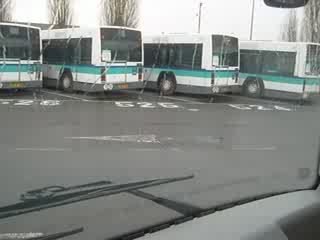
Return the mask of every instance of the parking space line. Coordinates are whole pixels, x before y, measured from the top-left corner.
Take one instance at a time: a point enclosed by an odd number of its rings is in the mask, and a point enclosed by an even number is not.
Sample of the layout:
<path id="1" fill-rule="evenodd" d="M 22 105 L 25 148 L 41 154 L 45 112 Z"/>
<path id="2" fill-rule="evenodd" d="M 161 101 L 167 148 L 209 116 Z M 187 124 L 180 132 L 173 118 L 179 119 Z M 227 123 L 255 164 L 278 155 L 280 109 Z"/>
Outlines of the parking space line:
<path id="1" fill-rule="evenodd" d="M 275 146 L 262 147 L 256 146 L 232 146 L 232 150 L 235 151 L 276 151 L 277 149 L 277 147 Z"/>
<path id="2" fill-rule="evenodd" d="M 70 148 L 17 148 L 14 150 L 19 151 L 30 151 L 47 152 L 63 152 L 72 151 L 72 149 Z"/>
<path id="3" fill-rule="evenodd" d="M 57 96 L 69 98 L 75 100 L 88 101 L 90 101 L 84 98 L 77 97 L 64 94 L 53 92 L 45 90 L 41 90 L 41 92 L 53 95 L 57 95 Z"/>
<path id="4" fill-rule="evenodd" d="M 174 97 L 163 96 L 162 98 L 172 100 L 176 100 L 192 104 L 204 104 L 204 103 L 196 101 L 192 101 L 192 100 L 185 99 Z"/>
<path id="5" fill-rule="evenodd" d="M 216 96 L 218 96 L 230 98 L 235 98 L 239 100 L 253 101 L 258 104 L 260 103 L 269 104 L 281 104 L 285 103 L 290 104 L 290 103 L 284 101 L 276 100 L 261 98 L 250 98 L 245 96 L 239 95 L 220 94 L 216 94 Z"/>

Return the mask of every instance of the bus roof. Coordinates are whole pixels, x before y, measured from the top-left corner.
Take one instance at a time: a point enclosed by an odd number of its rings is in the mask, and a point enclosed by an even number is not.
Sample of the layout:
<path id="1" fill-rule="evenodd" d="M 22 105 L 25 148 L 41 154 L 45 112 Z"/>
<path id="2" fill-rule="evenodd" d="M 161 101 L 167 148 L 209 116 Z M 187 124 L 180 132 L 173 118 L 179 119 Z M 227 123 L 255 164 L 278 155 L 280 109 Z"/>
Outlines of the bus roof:
<path id="1" fill-rule="evenodd" d="M 141 32 L 140 30 L 132 28 L 125 27 L 111 26 L 100 26 L 98 27 L 87 27 L 67 28 L 57 29 L 47 30 L 43 30 L 41 34 L 42 34 L 42 39 L 53 39 L 51 38 L 57 39 L 68 38 L 70 35 L 75 38 L 78 38 L 83 37 L 81 38 L 91 37 L 95 35 L 99 29 L 103 28 L 116 29 L 120 29 L 133 31 L 137 31 Z"/>
<path id="2" fill-rule="evenodd" d="M 33 26 L 31 25 L 27 25 L 14 23 L 4 22 L 0 22 L 0 25 L 7 26 L 13 26 L 22 27 L 36 29 L 40 31 L 41 29 L 38 27 Z"/>
<path id="3" fill-rule="evenodd" d="M 279 51 L 283 51 L 296 52 L 297 51 L 299 47 L 306 45 L 316 45 L 320 46 L 320 44 L 316 43 L 306 42 L 293 42 L 273 41 L 251 41 L 245 40 L 247 41 L 240 41 L 240 49 L 261 50 L 269 51 L 268 50 L 272 51 L 274 50 Z"/>
<path id="4" fill-rule="evenodd" d="M 164 42 L 168 42 L 185 43 L 183 42 L 190 43 L 199 43 L 211 38 L 214 35 L 221 35 L 229 37 L 238 38 L 236 37 L 231 35 L 219 34 L 208 34 L 188 33 L 170 33 L 168 34 L 167 34 L 147 35 L 143 37 L 145 43 L 154 43 L 159 42 L 159 40 Z"/>

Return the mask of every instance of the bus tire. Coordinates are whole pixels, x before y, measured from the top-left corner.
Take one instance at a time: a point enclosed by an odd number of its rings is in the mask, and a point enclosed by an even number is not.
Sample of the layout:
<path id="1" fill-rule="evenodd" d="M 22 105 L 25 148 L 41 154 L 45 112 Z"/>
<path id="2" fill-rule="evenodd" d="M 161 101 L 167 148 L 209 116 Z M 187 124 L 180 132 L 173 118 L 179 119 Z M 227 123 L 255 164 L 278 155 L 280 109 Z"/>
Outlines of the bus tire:
<path id="1" fill-rule="evenodd" d="M 243 95 L 252 98 L 259 98 L 263 97 L 264 91 L 264 85 L 262 80 L 261 79 L 253 78 L 249 78 L 244 82 L 242 91 Z"/>
<path id="2" fill-rule="evenodd" d="M 170 74 L 162 74 L 159 81 L 159 87 L 160 93 L 161 93 L 165 96 L 170 96 L 174 94 L 176 89 L 176 81 L 174 75 Z"/>
<path id="3" fill-rule="evenodd" d="M 60 85 L 63 91 L 70 93 L 74 92 L 73 91 L 73 79 L 71 73 L 67 72 L 64 72 L 62 76 L 61 77 L 60 81 Z"/>

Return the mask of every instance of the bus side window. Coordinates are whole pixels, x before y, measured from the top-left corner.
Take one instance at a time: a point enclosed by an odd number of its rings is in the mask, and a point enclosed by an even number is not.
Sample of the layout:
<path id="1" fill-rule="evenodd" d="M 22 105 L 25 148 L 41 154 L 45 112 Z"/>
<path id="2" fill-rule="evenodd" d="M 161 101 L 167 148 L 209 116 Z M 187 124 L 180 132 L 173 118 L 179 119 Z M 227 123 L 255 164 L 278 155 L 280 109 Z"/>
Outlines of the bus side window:
<path id="1" fill-rule="evenodd" d="M 268 74 L 276 74 L 288 76 L 293 76 L 294 74 L 296 60 L 296 53 L 292 52 L 274 52 L 264 51 L 263 56 L 263 73 Z"/>
<path id="2" fill-rule="evenodd" d="M 50 41 L 50 45 L 49 46 L 45 48 L 45 54 L 44 52 L 45 57 L 45 61 L 48 63 L 55 64 L 61 64 L 65 63 L 65 40 L 62 40 L 54 39 Z"/>
<path id="3" fill-rule="evenodd" d="M 159 61 L 159 65 L 163 67 L 168 65 L 168 52 L 167 45 L 162 45 L 160 48 Z"/>
<path id="4" fill-rule="evenodd" d="M 84 38 L 81 40 L 80 55 L 80 63 L 83 64 L 91 64 L 92 60 L 92 38 Z"/>
<path id="5" fill-rule="evenodd" d="M 78 44 L 80 39 L 71 39 L 68 44 L 66 50 L 65 62 L 68 64 L 78 64 L 79 62 L 79 49 Z"/>
<path id="6" fill-rule="evenodd" d="M 158 53 L 157 54 L 158 49 L 156 45 L 150 44 L 145 44 L 144 47 L 144 65 L 147 67 L 151 67 L 155 65 L 157 65 L 157 60 L 156 60 Z"/>
<path id="7" fill-rule="evenodd" d="M 262 72 L 268 74 L 274 74 L 278 72 L 279 72 L 279 68 L 278 58 L 277 54 L 273 52 L 264 52 L 263 55 L 263 65 Z"/>
<path id="8" fill-rule="evenodd" d="M 175 66 L 190 69 L 201 69 L 202 61 L 202 44 L 179 44 L 177 46 L 175 62 Z"/>
<path id="9" fill-rule="evenodd" d="M 169 47 L 168 54 L 168 66 L 171 67 L 175 67 L 176 51 L 176 49 L 174 45 L 172 45 Z"/>
<path id="10" fill-rule="evenodd" d="M 241 57 L 240 66 L 241 72 L 248 73 L 258 74 L 261 73 L 261 64 L 262 66 L 261 59 L 261 53 L 260 51 L 252 50 L 241 50 Z"/>

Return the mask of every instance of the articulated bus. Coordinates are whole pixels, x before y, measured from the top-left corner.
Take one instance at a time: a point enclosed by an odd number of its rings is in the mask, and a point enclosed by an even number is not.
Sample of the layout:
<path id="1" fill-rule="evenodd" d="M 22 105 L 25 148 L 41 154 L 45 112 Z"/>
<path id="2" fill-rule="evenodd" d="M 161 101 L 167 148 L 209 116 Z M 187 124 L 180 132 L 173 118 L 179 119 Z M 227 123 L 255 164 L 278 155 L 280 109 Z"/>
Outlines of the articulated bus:
<path id="1" fill-rule="evenodd" d="M 320 88 L 320 44 L 310 43 L 273 42 L 271 41 L 242 41 L 241 48 L 240 78 L 243 93 L 248 96 L 257 98 L 262 97 L 268 97 L 302 99 L 306 99 L 315 94 L 319 94 Z"/>
<path id="2" fill-rule="evenodd" d="M 181 34 L 165 34 L 156 36 L 148 36 L 144 37 L 144 47 L 145 73 L 144 77 L 147 88 L 157 89 L 164 95 L 171 95 L 177 92 L 197 94 L 213 94 L 239 91 L 240 85 L 238 77 L 239 73 L 239 48 L 238 39 L 234 37 L 223 35 Z"/>
<path id="3" fill-rule="evenodd" d="M 13 89 L 36 88 L 40 88 L 42 85 L 42 79 L 41 66 L 42 62 L 41 51 L 40 29 L 32 26 L 1 22 L 0 25 L 0 89 Z"/>
<path id="4" fill-rule="evenodd" d="M 42 31 L 43 46 L 44 48 L 43 79 L 45 87 L 55 87 L 68 92 L 75 90 L 89 92 L 106 92 L 114 90 L 133 89 L 143 87 L 143 52 L 141 32 L 137 30 L 123 27 L 108 27 L 86 28 L 74 28 L 50 30 Z"/>

